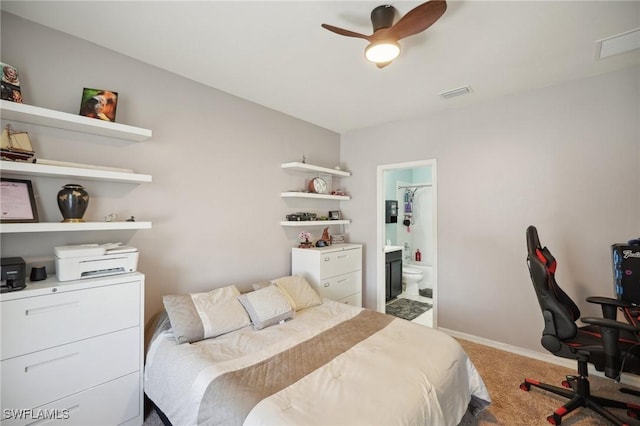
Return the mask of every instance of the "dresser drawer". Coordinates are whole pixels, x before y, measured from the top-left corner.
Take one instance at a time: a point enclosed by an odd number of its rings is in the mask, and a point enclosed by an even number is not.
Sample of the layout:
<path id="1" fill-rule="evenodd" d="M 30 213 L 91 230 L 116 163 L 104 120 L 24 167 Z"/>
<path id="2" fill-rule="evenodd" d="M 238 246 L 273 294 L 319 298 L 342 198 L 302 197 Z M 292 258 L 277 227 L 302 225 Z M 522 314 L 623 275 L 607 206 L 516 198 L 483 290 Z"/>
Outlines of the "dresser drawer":
<path id="1" fill-rule="evenodd" d="M 317 288 L 318 292 L 322 297 L 334 300 L 338 300 L 350 295 L 361 292 L 361 271 L 357 271 L 346 274 L 324 279 L 319 282 L 319 288 Z"/>
<path id="2" fill-rule="evenodd" d="M 25 408 L 36 407 L 76 393 L 139 370 L 141 345 L 140 326 L 116 332 L 5 360 L 0 363 L 2 373 L 1 390 L 1 407 L 6 408 Z"/>
<path id="3" fill-rule="evenodd" d="M 362 296 L 361 292 L 359 292 L 343 298 L 342 298 L 336 301 L 338 302 L 358 307 L 362 307 Z"/>
<path id="4" fill-rule="evenodd" d="M 11 407 L 3 406 L 1 426 L 24 426 L 34 424 L 39 426 L 53 424 L 68 426 L 84 426 L 88 425 L 97 426 L 106 426 L 121 425 L 128 421 L 132 424 L 140 425 L 143 421 L 141 406 L 140 372 L 136 372 L 88 390 L 40 407 L 29 410 L 24 407 Z M 55 420 L 56 415 L 59 420 Z"/>
<path id="5" fill-rule="evenodd" d="M 140 293 L 142 284 L 139 280 L 125 283 L 16 299 L 0 302 L 2 339 L 2 345 L 0 351 L 0 359 L 5 360 L 13 357 L 115 331 L 140 325 L 141 307 Z"/>
<path id="6" fill-rule="evenodd" d="M 353 249 L 320 254 L 320 275 L 322 279 L 351 272 L 361 270 L 362 260 L 362 251 L 359 249 Z"/>

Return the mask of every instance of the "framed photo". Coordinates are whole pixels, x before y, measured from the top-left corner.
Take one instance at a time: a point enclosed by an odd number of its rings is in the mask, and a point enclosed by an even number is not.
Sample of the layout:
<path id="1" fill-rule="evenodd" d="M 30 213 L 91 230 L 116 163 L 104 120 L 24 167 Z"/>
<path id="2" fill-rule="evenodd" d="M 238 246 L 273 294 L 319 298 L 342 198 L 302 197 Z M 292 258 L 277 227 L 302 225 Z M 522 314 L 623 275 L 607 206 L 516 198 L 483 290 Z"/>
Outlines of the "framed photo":
<path id="1" fill-rule="evenodd" d="M 18 70 L 14 67 L 0 62 L 1 74 L 1 80 L 0 84 L 1 94 L 0 96 L 2 100 L 6 100 L 18 103 L 22 103 L 22 98 L 18 74 Z"/>
<path id="2" fill-rule="evenodd" d="M 0 187 L 0 200 L 1 212 L 0 223 L 38 223 L 38 217 L 34 195 L 31 181 L 5 178 L 1 178 Z"/>
<path id="3" fill-rule="evenodd" d="M 341 220 L 342 216 L 341 217 L 341 213 L 338 209 L 338 211 L 329 211 L 329 219 L 332 220 Z"/>
<path id="4" fill-rule="evenodd" d="M 118 93 L 112 91 L 88 88 L 84 88 L 83 91 L 80 110 L 79 114 L 87 117 L 99 119 L 112 122 L 115 122 L 116 114 Z"/>

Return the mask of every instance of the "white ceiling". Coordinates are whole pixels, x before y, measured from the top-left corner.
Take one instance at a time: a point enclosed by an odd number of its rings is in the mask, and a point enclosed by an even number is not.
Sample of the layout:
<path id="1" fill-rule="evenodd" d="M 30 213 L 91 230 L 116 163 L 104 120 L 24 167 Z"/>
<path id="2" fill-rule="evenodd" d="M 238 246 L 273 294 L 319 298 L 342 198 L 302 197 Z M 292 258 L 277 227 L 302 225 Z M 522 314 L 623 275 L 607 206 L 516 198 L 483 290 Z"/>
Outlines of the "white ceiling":
<path id="1" fill-rule="evenodd" d="M 423 33 L 401 40 L 402 54 L 392 65 L 379 69 L 364 59 L 365 40 L 340 36 L 321 28 L 322 22 L 366 34 L 371 34 L 370 11 L 386 1 L 131 1 L 4 1 L 0 3 L 2 10 L 84 39 L 199 82 L 340 133 L 450 108 L 455 108 L 501 96 L 607 72 L 640 63 L 640 50 L 601 60 L 595 60 L 595 41 L 640 27 L 640 1 L 450 1 L 443 17 Z M 445 100 L 438 93 L 465 85 L 471 85 L 472 94 Z M 418 1 L 391 1 L 401 16 L 422 2 Z"/>

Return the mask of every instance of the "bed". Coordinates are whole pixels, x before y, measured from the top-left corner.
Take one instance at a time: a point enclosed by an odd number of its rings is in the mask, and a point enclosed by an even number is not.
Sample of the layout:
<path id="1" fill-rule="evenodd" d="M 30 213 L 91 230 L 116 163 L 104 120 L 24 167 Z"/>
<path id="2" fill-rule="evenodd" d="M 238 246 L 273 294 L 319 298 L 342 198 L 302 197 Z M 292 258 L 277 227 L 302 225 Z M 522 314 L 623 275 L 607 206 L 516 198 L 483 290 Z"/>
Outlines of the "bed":
<path id="1" fill-rule="evenodd" d="M 300 279 L 285 277 L 290 285 L 277 287 L 277 280 L 250 293 L 241 295 L 234 286 L 226 295 L 207 299 L 203 302 L 193 295 L 180 296 L 179 302 L 164 300 L 167 311 L 161 316 L 147 351 L 144 376 L 145 393 L 159 411 L 174 425 L 457 425 L 468 409 L 473 415 L 490 404 L 490 397 L 480 375 L 455 339 L 440 331 L 370 310 L 321 299 L 304 282 L 294 291 L 291 282 L 300 283 Z M 195 336 L 184 336 L 194 332 L 193 328 L 185 330 L 179 316 L 190 310 L 198 325 Z M 247 317 L 234 322 L 232 316 L 241 317 L 239 306 Z"/>

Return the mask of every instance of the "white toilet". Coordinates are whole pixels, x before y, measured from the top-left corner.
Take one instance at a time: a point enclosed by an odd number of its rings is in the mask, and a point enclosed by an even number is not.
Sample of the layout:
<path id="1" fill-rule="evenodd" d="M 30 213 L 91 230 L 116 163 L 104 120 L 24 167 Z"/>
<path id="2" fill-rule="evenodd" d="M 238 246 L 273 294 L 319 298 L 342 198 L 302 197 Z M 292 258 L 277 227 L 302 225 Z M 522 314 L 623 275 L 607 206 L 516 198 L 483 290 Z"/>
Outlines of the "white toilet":
<path id="1" fill-rule="evenodd" d="M 405 293 L 409 295 L 419 295 L 419 284 L 423 279 L 423 272 L 419 269 L 406 266 L 403 265 L 402 272 L 402 279 L 405 286 Z"/>

